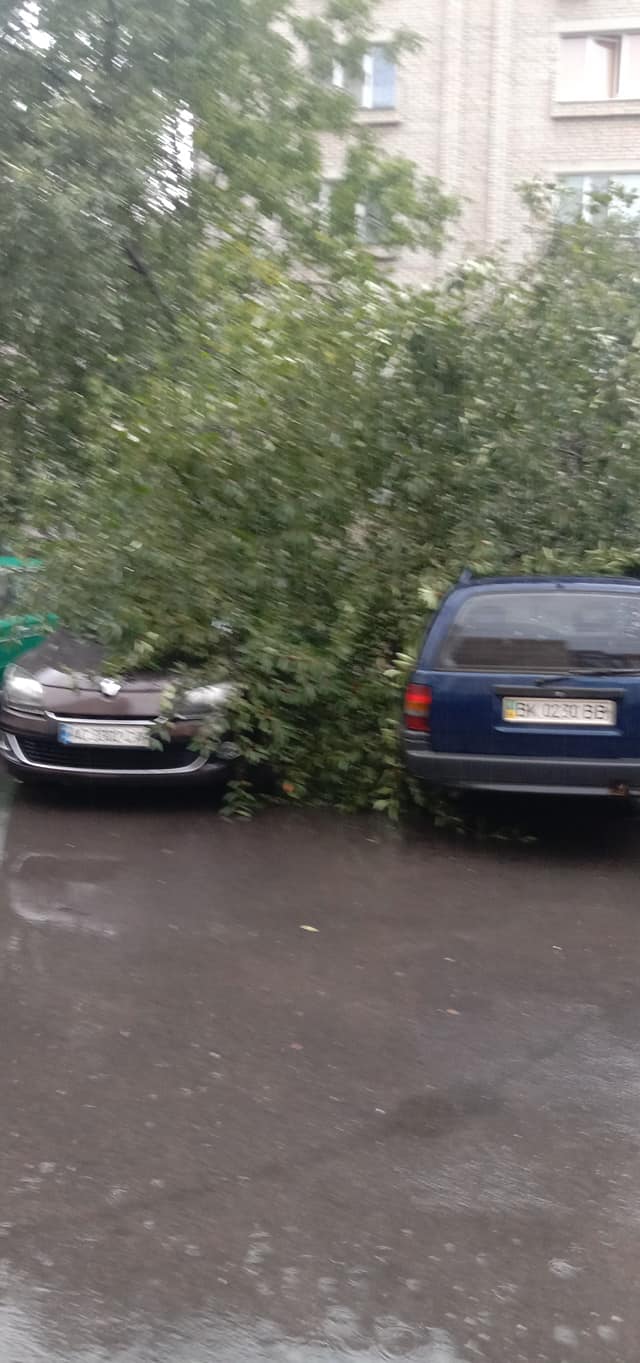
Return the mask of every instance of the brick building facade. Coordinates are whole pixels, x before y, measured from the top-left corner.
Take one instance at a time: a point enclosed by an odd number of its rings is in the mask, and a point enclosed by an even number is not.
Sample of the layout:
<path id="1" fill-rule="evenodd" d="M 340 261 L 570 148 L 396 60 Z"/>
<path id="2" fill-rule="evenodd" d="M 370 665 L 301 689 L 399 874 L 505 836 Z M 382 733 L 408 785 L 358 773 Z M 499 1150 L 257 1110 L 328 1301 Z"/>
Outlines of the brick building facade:
<path id="1" fill-rule="evenodd" d="M 367 60 L 356 119 L 371 126 L 385 151 L 410 157 L 422 173 L 436 176 L 461 199 L 462 213 L 444 257 L 445 263 L 504 243 L 515 257 L 525 249 L 530 222 L 517 191 L 517 184 L 536 178 L 563 179 L 578 202 L 583 193 L 620 182 L 628 190 L 640 189 L 640 0 L 381 0 L 376 9 L 376 44 Z M 384 52 L 385 40 L 400 26 L 410 27 L 421 39 L 420 50 L 400 57 L 395 70 L 389 71 Z M 431 275 L 434 264 L 425 254 L 407 252 L 390 264 L 399 278 L 416 282 Z M 341 149 L 336 142 L 326 147 L 327 179 L 340 175 Z M 301 7 L 310 10 L 315 0 L 300 0 Z"/>

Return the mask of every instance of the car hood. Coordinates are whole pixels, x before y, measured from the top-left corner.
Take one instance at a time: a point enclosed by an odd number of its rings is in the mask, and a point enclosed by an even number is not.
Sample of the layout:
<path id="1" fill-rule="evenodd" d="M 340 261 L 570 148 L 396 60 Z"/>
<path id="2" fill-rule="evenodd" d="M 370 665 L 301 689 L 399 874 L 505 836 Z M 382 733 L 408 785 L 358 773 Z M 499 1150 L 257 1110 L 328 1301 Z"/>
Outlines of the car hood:
<path id="1" fill-rule="evenodd" d="M 107 651 L 105 647 L 94 641 L 78 640 L 65 631 L 58 631 L 40 645 L 21 657 L 19 661 L 20 669 L 40 681 L 43 686 L 59 689 L 99 691 L 99 683 L 102 678 L 114 676 L 112 670 L 103 668 Z M 158 673 L 140 673 L 118 678 L 124 690 L 163 691 L 169 683 L 168 676 Z"/>

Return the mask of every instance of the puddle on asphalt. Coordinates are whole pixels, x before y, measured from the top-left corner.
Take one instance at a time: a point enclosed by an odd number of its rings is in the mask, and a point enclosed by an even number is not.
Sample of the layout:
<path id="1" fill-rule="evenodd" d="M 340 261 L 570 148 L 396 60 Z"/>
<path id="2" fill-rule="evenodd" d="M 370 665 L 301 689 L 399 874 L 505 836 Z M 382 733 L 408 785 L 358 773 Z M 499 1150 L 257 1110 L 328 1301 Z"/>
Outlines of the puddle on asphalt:
<path id="1" fill-rule="evenodd" d="M 204 1315 L 182 1322 L 174 1322 L 164 1330 L 137 1322 L 131 1329 L 136 1341 L 114 1346 L 88 1342 L 94 1322 L 78 1322 L 76 1345 L 53 1326 L 48 1330 L 34 1297 L 34 1313 L 10 1299 L 0 1310 L 0 1357 L 10 1363 L 392 1363 L 393 1359 L 408 1363 L 464 1363 L 448 1331 L 435 1328 L 422 1328 L 419 1341 L 416 1330 L 393 1318 L 383 1318 L 371 1327 L 376 1340 L 366 1340 L 354 1313 L 347 1308 L 334 1311 L 318 1330 L 316 1338 L 308 1340 L 291 1336 L 284 1339 L 280 1328 L 267 1320 L 218 1319 Z M 122 1321 L 119 1331 L 122 1338 L 128 1336 L 127 1323 Z"/>

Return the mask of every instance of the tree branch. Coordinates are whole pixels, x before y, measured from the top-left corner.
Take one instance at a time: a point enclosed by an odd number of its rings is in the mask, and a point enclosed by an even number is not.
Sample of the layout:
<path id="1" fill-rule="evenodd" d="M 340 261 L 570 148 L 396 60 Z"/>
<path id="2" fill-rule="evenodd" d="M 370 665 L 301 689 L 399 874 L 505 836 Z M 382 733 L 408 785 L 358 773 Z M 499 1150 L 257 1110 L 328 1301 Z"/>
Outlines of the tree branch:
<path id="1" fill-rule="evenodd" d="M 150 269 L 144 260 L 140 257 L 131 243 L 123 242 L 123 249 L 132 267 L 142 278 L 167 317 L 173 321 L 173 315 L 156 282 Z"/>
<path id="2" fill-rule="evenodd" d="M 114 69 L 118 46 L 118 36 L 120 23 L 116 0 L 107 0 L 106 36 L 104 50 L 104 61 L 107 74 L 111 75 Z"/>

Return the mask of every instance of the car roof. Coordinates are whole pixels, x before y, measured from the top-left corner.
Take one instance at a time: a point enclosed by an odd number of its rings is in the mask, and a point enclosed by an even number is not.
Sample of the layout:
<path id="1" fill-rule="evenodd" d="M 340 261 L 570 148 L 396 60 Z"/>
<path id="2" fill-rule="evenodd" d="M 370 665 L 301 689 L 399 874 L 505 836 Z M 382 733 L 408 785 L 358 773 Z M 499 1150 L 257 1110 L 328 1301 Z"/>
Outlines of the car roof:
<path id="1" fill-rule="evenodd" d="M 592 587 L 599 589 L 622 587 L 640 591 L 640 578 L 620 576 L 592 575 L 579 575 L 537 575 L 470 577 L 460 581 L 453 587 L 452 591 L 468 592 L 481 591 L 487 588 L 529 589 L 539 587 Z"/>

